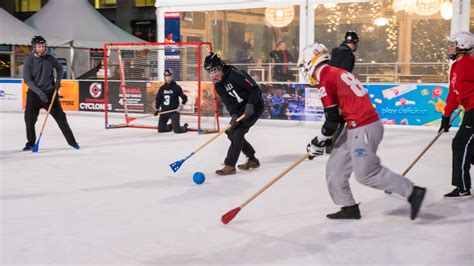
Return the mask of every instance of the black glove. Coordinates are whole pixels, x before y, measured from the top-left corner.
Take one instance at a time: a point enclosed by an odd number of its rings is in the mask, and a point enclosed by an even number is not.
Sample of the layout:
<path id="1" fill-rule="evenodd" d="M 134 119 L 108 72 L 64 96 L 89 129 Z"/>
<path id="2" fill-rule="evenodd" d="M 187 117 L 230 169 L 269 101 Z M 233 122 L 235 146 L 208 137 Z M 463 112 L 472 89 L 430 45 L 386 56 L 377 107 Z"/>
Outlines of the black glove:
<path id="1" fill-rule="evenodd" d="M 157 115 L 161 112 L 158 110 L 156 110 L 154 114 L 154 116 L 159 116 Z"/>
<path id="2" fill-rule="evenodd" d="M 236 115 L 232 115 L 231 119 L 229 124 L 233 127 L 235 127 L 239 122 L 237 120 L 238 116 Z"/>
<path id="3" fill-rule="evenodd" d="M 324 154 L 325 146 L 327 145 L 328 141 L 328 140 L 325 136 L 319 138 L 322 140 L 318 140 L 318 137 L 313 138 L 309 144 L 307 145 L 306 149 L 309 154 L 309 157 L 307 157 L 311 160 L 315 157 L 320 156 Z"/>
<path id="4" fill-rule="evenodd" d="M 58 80 L 55 84 L 54 88 L 56 91 L 60 91 L 59 90 L 61 86 L 60 80 L 59 82 Z"/>
<path id="5" fill-rule="evenodd" d="M 42 92 L 43 93 L 41 93 L 38 95 L 41 101 L 46 105 L 49 103 L 49 98 L 46 94 Z"/>
<path id="6" fill-rule="evenodd" d="M 449 132 L 449 128 L 452 126 L 448 123 L 450 122 L 450 117 L 447 117 L 443 116 L 441 121 L 441 125 L 439 131 L 440 132 L 444 131 L 445 132 Z"/>
<path id="7" fill-rule="evenodd" d="M 245 119 L 248 119 L 254 112 L 254 105 L 252 104 L 246 104 L 244 113 L 245 117 Z"/>
<path id="8" fill-rule="evenodd" d="M 234 128 L 238 125 L 239 122 L 237 120 L 238 116 L 236 115 L 232 115 L 231 119 L 229 123 L 232 126 L 225 132 L 228 134 L 230 134 Z"/>

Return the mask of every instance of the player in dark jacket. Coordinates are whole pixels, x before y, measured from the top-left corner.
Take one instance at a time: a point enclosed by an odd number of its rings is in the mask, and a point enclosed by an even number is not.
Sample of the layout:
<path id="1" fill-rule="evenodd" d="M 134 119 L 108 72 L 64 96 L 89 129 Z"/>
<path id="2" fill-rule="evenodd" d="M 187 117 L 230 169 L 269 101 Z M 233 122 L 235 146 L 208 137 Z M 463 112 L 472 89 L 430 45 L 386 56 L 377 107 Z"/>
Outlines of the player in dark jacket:
<path id="1" fill-rule="evenodd" d="M 455 62 L 451 65 L 449 91 L 446 101 L 446 105 L 442 119 L 440 131 L 448 132 L 450 127 L 450 118 L 454 110 L 461 105 L 465 111 L 462 122 L 452 142 L 452 185 L 455 187 L 453 191 L 444 195 L 447 198 L 459 198 L 470 197 L 471 182 L 470 169 L 474 154 L 474 57 L 471 53 L 474 47 L 474 34 L 467 32 L 458 32 L 450 37 L 448 48 L 448 56 Z"/>
<path id="2" fill-rule="evenodd" d="M 188 100 L 182 89 L 174 80 L 173 73 L 172 69 L 168 69 L 164 71 L 165 80 L 165 84 L 161 86 L 156 96 L 156 100 L 155 109 L 156 107 L 155 116 L 157 116 L 160 112 L 164 112 L 172 110 L 177 110 L 173 112 L 160 115 L 158 123 L 158 132 L 160 133 L 173 131 L 175 133 L 183 133 L 187 132 L 188 123 L 185 123 L 184 126 L 180 126 L 180 112 Z M 171 124 L 167 124 L 169 119 L 171 120 Z M 183 103 L 178 102 L 180 97 Z"/>
<path id="3" fill-rule="evenodd" d="M 353 53 L 357 50 L 358 46 L 359 39 L 358 34 L 352 31 L 348 31 L 345 35 L 345 39 L 343 43 L 338 47 L 333 49 L 332 52 L 331 60 L 329 64 L 332 66 L 346 70 L 352 73 L 355 63 L 355 57 Z"/>
<path id="4" fill-rule="evenodd" d="M 31 151 L 35 144 L 36 139 L 35 126 L 40 109 L 44 108 L 47 110 L 55 90 L 59 90 L 61 81 L 63 74 L 63 68 L 54 56 L 46 53 L 47 49 L 47 42 L 42 36 L 33 36 L 31 43 L 33 52 L 25 59 L 24 66 L 24 81 L 28 88 L 25 111 L 25 120 L 27 136 L 27 142 L 22 151 Z M 66 139 L 69 145 L 76 149 L 80 148 L 67 121 L 66 115 L 62 109 L 59 100 L 59 96 L 56 96 L 52 105 L 50 113 L 55 120 Z M 54 78 L 54 70 L 56 70 L 56 82 Z"/>
<path id="5" fill-rule="evenodd" d="M 251 144 L 245 139 L 245 135 L 256 122 L 264 110 L 264 105 L 261 96 L 262 93 L 260 88 L 257 84 L 245 71 L 237 69 L 231 65 L 227 65 L 221 60 L 217 54 L 212 53 L 205 58 L 204 66 L 212 78 L 215 82 L 215 88 L 217 93 L 221 98 L 228 111 L 232 117 L 230 124 L 232 125 L 231 129 L 226 132 L 231 143 L 226 157 L 224 162 L 225 164 L 224 168 L 216 171 L 217 174 L 224 175 L 235 174 L 236 170 L 235 166 L 239 157 L 241 151 L 248 157 L 247 163 L 237 166 L 242 170 L 248 170 L 252 168 L 258 168 L 260 165 L 259 161 L 255 156 L 255 151 Z M 244 119 L 237 123 L 237 118 L 242 115 L 245 115 Z"/>

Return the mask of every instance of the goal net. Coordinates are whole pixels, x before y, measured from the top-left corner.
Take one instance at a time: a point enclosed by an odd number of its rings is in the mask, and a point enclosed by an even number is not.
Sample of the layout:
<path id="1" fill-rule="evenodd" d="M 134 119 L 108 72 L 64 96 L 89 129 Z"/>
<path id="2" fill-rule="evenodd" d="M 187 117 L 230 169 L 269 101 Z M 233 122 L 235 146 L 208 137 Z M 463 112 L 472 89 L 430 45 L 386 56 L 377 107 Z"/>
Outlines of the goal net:
<path id="1" fill-rule="evenodd" d="M 181 124 L 188 123 L 189 129 L 201 132 L 215 132 L 219 130 L 218 111 L 218 105 L 213 83 L 209 79 L 206 72 L 202 71 L 205 57 L 212 51 L 211 43 L 195 42 L 179 42 L 177 43 L 110 43 L 104 45 L 104 84 L 105 122 L 106 128 L 121 128 L 125 127 L 148 128 L 157 128 L 159 118 L 154 116 L 155 110 L 155 100 L 158 90 L 164 83 L 164 69 L 173 69 L 175 80 L 189 99 L 181 113 Z"/>

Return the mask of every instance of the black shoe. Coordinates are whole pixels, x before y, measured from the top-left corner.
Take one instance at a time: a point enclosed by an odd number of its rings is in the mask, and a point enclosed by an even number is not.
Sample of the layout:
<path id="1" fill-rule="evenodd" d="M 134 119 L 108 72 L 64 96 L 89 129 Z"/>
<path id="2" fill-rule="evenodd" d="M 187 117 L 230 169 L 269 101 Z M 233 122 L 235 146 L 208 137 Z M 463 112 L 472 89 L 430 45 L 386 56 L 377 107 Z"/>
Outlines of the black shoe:
<path id="1" fill-rule="evenodd" d="M 453 191 L 444 195 L 445 198 L 466 198 L 471 197 L 471 193 L 470 190 L 465 190 L 461 188 L 456 187 Z"/>
<path id="2" fill-rule="evenodd" d="M 26 146 L 21 150 L 24 151 L 32 151 L 33 147 L 34 146 L 31 146 L 27 144 L 28 145 L 24 145 Z"/>
<path id="3" fill-rule="evenodd" d="M 80 150 L 80 147 L 78 143 L 74 143 L 76 144 L 71 144 L 70 146 L 78 150 L 79 148 Z"/>
<path id="4" fill-rule="evenodd" d="M 411 220 L 415 220 L 418 214 L 420 209 L 426 192 L 426 188 L 418 187 L 419 186 L 414 186 L 411 194 L 408 198 L 408 202 L 410 203 L 411 207 L 411 212 L 410 216 Z"/>
<path id="5" fill-rule="evenodd" d="M 359 219 L 361 218 L 360 211 L 358 205 L 358 204 L 350 206 L 342 207 L 340 211 L 335 213 L 329 214 L 328 213 L 327 218 L 334 219 Z"/>

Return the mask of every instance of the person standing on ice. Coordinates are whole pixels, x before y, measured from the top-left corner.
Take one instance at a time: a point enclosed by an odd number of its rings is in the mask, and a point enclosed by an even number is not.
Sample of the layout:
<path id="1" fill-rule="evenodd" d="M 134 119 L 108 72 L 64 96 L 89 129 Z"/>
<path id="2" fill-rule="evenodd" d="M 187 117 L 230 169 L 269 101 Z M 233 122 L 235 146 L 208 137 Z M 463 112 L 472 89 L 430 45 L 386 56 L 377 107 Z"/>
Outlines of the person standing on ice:
<path id="1" fill-rule="evenodd" d="M 354 68 L 355 64 L 355 57 L 354 53 L 358 47 L 359 38 L 356 32 L 352 31 L 346 31 L 344 40 L 339 47 L 333 49 L 331 59 L 329 63 L 332 66 L 340 68 L 346 70 L 351 73 Z"/>
<path id="2" fill-rule="evenodd" d="M 414 186 L 410 180 L 393 172 L 380 164 L 380 159 L 376 154 L 378 146 L 382 140 L 384 129 L 379 117 L 371 102 L 367 92 L 360 82 L 348 71 L 328 65 L 330 58 L 328 49 L 323 44 L 315 43 L 302 50 L 298 62 L 298 67 L 307 82 L 314 86 L 318 84 L 318 93 L 323 105 L 326 119 L 321 130 L 321 135 L 311 140 L 307 147 L 310 159 L 324 154 L 325 147 L 331 143 L 334 137 L 334 146 L 326 166 L 326 176 L 329 193 L 335 204 L 343 206 L 340 211 L 326 215 L 331 219 L 361 219 L 359 207 L 354 198 L 349 183 L 349 179 L 353 171 L 358 182 L 370 187 L 396 193 L 408 199 L 411 206 L 411 213 L 410 217 L 413 221 L 417 216 L 426 192 L 425 188 Z M 346 121 L 347 125 L 341 132 L 337 138 L 333 136 L 342 121 Z"/>
<path id="3" fill-rule="evenodd" d="M 448 132 L 450 127 L 450 118 L 453 112 L 460 104 L 465 110 L 464 116 L 460 127 L 452 141 L 452 185 L 455 187 L 453 191 L 444 195 L 447 198 L 456 198 L 471 197 L 471 181 L 470 170 L 474 155 L 474 56 L 472 52 L 474 45 L 474 34 L 465 31 L 456 33 L 451 36 L 447 47 L 449 58 L 455 62 L 451 65 L 449 90 L 439 132 Z"/>
<path id="4" fill-rule="evenodd" d="M 205 58 L 204 67 L 211 77 L 215 82 L 215 88 L 217 93 L 221 98 L 229 113 L 232 117 L 230 123 L 232 126 L 226 133 L 231 143 L 226 157 L 224 162 L 225 166 L 221 169 L 215 172 L 219 175 L 228 175 L 237 173 L 235 166 L 242 151 L 248 158 L 247 162 L 237 166 L 241 170 L 247 170 L 260 167 L 260 162 L 255 156 L 255 150 L 249 142 L 245 139 L 245 135 L 257 121 L 264 110 L 264 106 L 261 89 L 248 73 L 242 70 L 239 70 L 232 66 L 224 63 L 217 54 L 212 53 Z M 236 119 L 242 115 L 246 115 L 239 123 Z"/>
<path id="5" fill-rule="evenodd" d="M 23 68 L 24 73 L 23 78 L 25 83 L 28 87 L 25 111 L 25 119 L 27 138 L 27 142 L 22 151 L 31 151 L 35 144 L 36 139 L 35 126 L 40 109 L 44 107 L 47 111 L 55 90 L 59 91 L 63 74 L 63 68 L 54 56 L 46 53 L 47 49 L 47 41 L 41 36 L 34 36 L 31 42 L 32 52 L 25 60 Z M 66 140 L 69 145 L 76 149 L 80 148 L 67 121 L 66 115 L 62 109 L 59 101 L 59 97 L 55 97 L 50 113 L 56 121 Z M 54 78 L 54 70 L 56 70 L 56 82 Z"/>
<path id="6" fill-rule="evenodd" d="M 172 131 L 177 134 L 182 133 L 186 133 L 188 125 L 186 122 L 183 126 L 180 126 L 180 113 L 188 100 L 181 87 L 174 81 L 173 70 L 171 69 L 166 69 L 164 73 L 165 80 L 165 84 L 160 87 L 156 96 L 155 107 L 156 110 L 154 114 L 156 116 L 161 112 L 175 110 L 177 111 L 160 115 L 158 123 L 158 132 L 161 133 L 168 132 Z M 169 119 L 171 120 L 171 124 L 167 124 Z M 180 97 L 182 101 L 181 104 L 179 103 Z"/>

